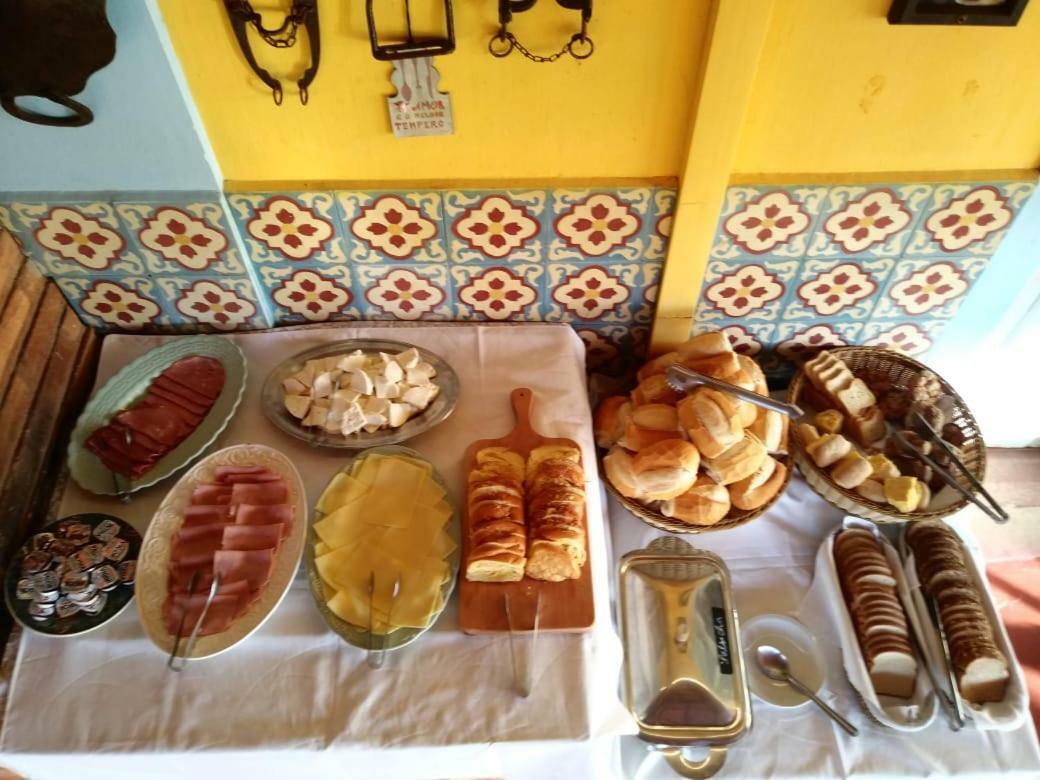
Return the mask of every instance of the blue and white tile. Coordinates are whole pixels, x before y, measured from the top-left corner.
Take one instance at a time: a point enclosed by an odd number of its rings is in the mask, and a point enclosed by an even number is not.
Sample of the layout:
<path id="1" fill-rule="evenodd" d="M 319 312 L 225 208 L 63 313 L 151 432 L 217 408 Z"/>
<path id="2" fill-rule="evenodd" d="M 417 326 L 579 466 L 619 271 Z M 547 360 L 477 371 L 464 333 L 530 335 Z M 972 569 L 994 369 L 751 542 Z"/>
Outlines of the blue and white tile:
<path id="1" fill-rule="evenodd" d="M 677 194 L 675 188 L 652 188 L 650 212 L 646 230 L 647 244 L 643 259 L 652 260 L 662 260 L 666 257 L 672 231 L 677 203 Z"/>
<path id="2" fill-rule="evenodd" d="M 861 321 L 870 318 L 897 260 L 888 257 L 880 258 L 859 257 L 831 259 L 815 258 L 804 260 L 800 267 L 799 278 L 782 306 L 782 319 L 786 321 L 794 320 Z"/>
<path id="3" fill-rule="evenodd" d="M 171 199 L 154 202 L 115 202 L 114 207 L 122 225 L 124 234 L 145 263 L 147 272 L 157 274 L 244 274 L 246 270 L 238 251 L 235 237 L 230 231 L 222 202 L 196 200 L 179 202 Z"/>
<path id="4" fill-rule="evenodd" d="M 917 228 L 906 248 L 905 256 L 950 255 L 971 255 L 992 256 L 1021 207 L 1036 189 L 1033 182 L 975 183 L 958 182 L 938 184 Z M 989 223 L 981 224 L 988 217 Z"/>
<path id="5" fill-rule="evenodd" d="M 453 319 L 453 290 L 447 264 L 442 263 L 424 264 L 359 264 L 352 269 L 354 277 L 353 293 L 355 305 L 360 311 L 363 320 L 435 320 L 440 321 Z"/>
<path id="6" fill-rule="evenodd" d="M 572 327 L 586 345 L 586 368 L 589 373 L 606 374 L 615 379 L 638 368 L 645 360 L 649 336 L 649 328 L 642 326 L 631 327 L 626 325 L 594 322 L 586 323 L 572 322 Z M 627 388 L 631 386 L 631 382 L 620 382 L 619 385 Z"/>
<path id="7" fill-rule="evenodd" d="M 660 288 L 660 282 L 663 271 L 663 262 L 651 261 L 642 263 L 643 269 L 641 282 L 642 286 L 642 297 L 637 299 L 636 306 L 634 310 L 633 322 L 642 325 L 651 325 L 655 314 Z"/>
<path id="8" fill-rule="evenodd" d="M 257 268 L 261 292 L 265 297 L 274 320 L 274 325 L 361 319 L 361 313 L 355 298 L 350 267 L 346 263 L 315 268 L 292 267 L 281 264 L 265 264 Z"/>
<path id="9" fill-rule="evenodd" d="M 823 349 L 834 346 L 839 346 L 857 343 L 864 326 L 863 322 L 825 322 L 803 323 L 784 322 L 778 324 L 775 334 L 775 349 L 778 359 L 796 364 Z"/>
<path id="10" fill-rule="evenodd" d="M 549 219 L 547 207 L 549 192 L 545 190 L 448 190 L 443 193 L 444 234 L 449 244 L 449 252 L 452 263 L 535 263 L 544 261 L 546 253 L 544 229 Z"/>
<path id="11" fill-rule="evenodd" d="M 453 303 L 456 320 L 540 321 L 545 319 L 545 265 L 529 264 L 488 266 L 467 264 L 451 266 L 449 271 L 452 281 Z"/>
<path id="12" fill-rule="evenodd" d="M 865 324 L 860 340 L 863 344 L 899 351 L 914 357 L 925 354 L 933 345 L 938 334 L 946 324 L 946 320 L 873 320 Z"/>
<path id="13" fill-rule="evenodd" d="M 54 278 L 56 283 L 68 302 L 83 321 L 92 327 L 104 332 L 115 331 L 152 333 L 171 329 L 171 320 L 164 304 L 164 294 L 156 280 L 146 277 L 108 276 L 98 274 L 91 276 L 63 276 Z"/>
<path id="14" fill-rule="evenodd" d="M 550 263 L 547 268 L 546 297 L 546 321 L 581 323 L 593 322 L 612 323 L 632 323 L 644 300 L 644 290 L 656 282 L 653 266 L 636 263 L 609 263 L 590 265 L 571 263 Z"/>
<path id="15" fill-rule="evenodd" d="M 923 216 L 924 209 L 931 203 L 934 186 L 926 183 L 906 184 L 835 186 L 830 188 L 824 200 L 818 224 L 808 247 L 807 255 L 811 257 L 900 257 Z"/>
<path id="16" fill-rule="evenodd" d="M 898 261 L 872 315 L 876 319 L 948 319 L 954 316 L 974 283 L 988 264 L 989 258 L 978 256 L 955 257 L 947 256 L 905 257 Z"/>
<path id="17" fill-rule="evenodd" d="M 801 270 L 800 259 L 768 256 L 754 258 L 738 264 L 728 260 L 713 259 L 709 261 L 695 317 L 696 321 L 721 323 L 754 321 L 773 322 L 780 320 L 784 303 Z"/>
<path id="18" fill-rule="evenodd" d="M 170 322 L 180 330 L 187 332 L 210 331 L 225 332 L 263 328 L 269 326 L 262 306 L 250 279 L 245 276 L 234 277 L 225 275 L 204 277 L 182 275 L 159 277 L 155 279 L 158 290 L 162 296 Z"/>
<path id="19" fill-rule="evenodd" d="M 734 186 L 727 189 L 711 254 L 712 258 L 729 261 L 736 264 L 765 255 L 786 258 L 799 258 L 806 254 L 809 242 L 814 233 L 828 188 L 824 186 Z"/>
<path id="20" fill-rule="evenodd" d="M 548 247 L 547 261 L 592 264 L 641 261 L 660 244 L 660 237 L 655 236 L 654 215 L 654 187 L 612 189 L 555 189 L 550 194 L 550 211 L 542 230 Z"/>
<path id="21" fill-rule="evenodd" d="M 345 243 L 333 194 L 325 192 L 295 192 L 289 193 L 265 192 L 228 194 L 227 200 L 248 253 L 248 260 L 255 265 L 278 263 L 289 266 L 310 267 L 342 263 L 345 257 Z"/>
<path id="22" fill-rule="evenodd" d="M 389 191 L 336 191 L 335 196 L 349 260 L 359 263 L 442 263 L 448 260 L 447 242 L 443 217 L 442 193 L 438 191 L 393 192 Z"/>
<path id="23" fill-rule="evenodd" d="M 41 272 L 53 277 L 96 274 L 137 276 L 146 273 L 145 265 L 125 236 L 112 204 L 97 200 L 54 203 L 16 202 L 5 204 L 3 219 L 5 224 L 18 239 L 23 249 Z"/>

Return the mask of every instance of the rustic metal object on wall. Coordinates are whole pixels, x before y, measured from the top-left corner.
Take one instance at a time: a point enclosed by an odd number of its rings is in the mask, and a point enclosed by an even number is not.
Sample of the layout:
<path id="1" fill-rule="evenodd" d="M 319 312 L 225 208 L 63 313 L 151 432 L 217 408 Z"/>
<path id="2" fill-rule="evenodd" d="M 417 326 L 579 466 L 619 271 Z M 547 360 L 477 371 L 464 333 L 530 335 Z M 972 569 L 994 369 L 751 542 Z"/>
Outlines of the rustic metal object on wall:
<path id="1" fill-rule="evenodd" d="M 405 137 L 453 134 L 453 118 L 450 96 L 438 89 L 440 75 L 434 65 L 432 57 L 407 58 L 395 60 L 391 81 L 397 90 L 396 94 L 387 98 L 387 102 L 392 130 L 396 137 Z"/>
<path id="2" fill-rule="evenodd" d="M 281 105 L 283 98 L 283 89 L 280 81 L 259 65 L 253 52 L 248 37 L 248 26 L 252 26 L 267 45 L 276 48 L 290 48 L 296 44 L 300 27 L 306 32 L 310 47 L 310 64 L 297 82 L 301 103 L 307 105 L 309 98 L 309 87 L 315 78 L 320 62 L 320 31 L 317 0 L 293 0 L 290 11 L 278 27 L 268 28 L 263 25 L 262 18 L 247 0 L 224 0 L 225 5 L 235 37 L 250 67 L 262 82 L 270 88 L 276 105 Z"/>
<path id="3" fill-rule="evenodd" d="M 68 127 L 84 126 L 94 120 L 90 108 L 70 97 L 84 90 L 90 76 L 111 62 L 115 55 L 116 36 L 106 17 L 104 0 L 1 0 L 0 5 L 0 104 L 7 113 L 24 121 L 44 125 Z M 72 114 L 56 115 L 45 114 L 18 104 L 17 98 L 30 96 L 44 98 L 69 109 Z"/>
<path id="4" fill-rule="evenodd" d="M 888 21 L 892 24 L 937 25 L 1016 26 L 1029 0 L 894 0 L 888 14 Z"/>
<path id="5" fill-rule="evenodd" d="M 592 0 L 555 0 L 563 8 L 581 11 L 581 28 L 556 52 L 550 55 L 539 55 L 532 52 L 522 44 L 508 28 L 514 14 L 530 10 L 538 0 L 499 0 L 499 31 L 490 39 L 488 48 L 492 55 L 500 58 L 508 55 L 515 49 L 528 59 L 535 62 L 546 63 L 555 61 L 565 54 L 569 54 L 576 59 L 582 60 L 592 55 L 594 48 L 592 40 L 587 34 L 587 29 L 592 13 Z"/>
<path id="6" fill-rule="evenodd" d="M 375 59 L 383 61 L 393 61 L 412 58 L 429 57 L 450 54 L 455 50 L 455 39 L 452 0 L 443 0 L 446 29 L 445 37 L 415 39 L 412 30 L 410 0 L 404 0 L 406 28 L 406 41 L 397 43 L 381 44 L 375 21 L 374 0 L 366 0 L 367 21 L 372 52 Z"/>

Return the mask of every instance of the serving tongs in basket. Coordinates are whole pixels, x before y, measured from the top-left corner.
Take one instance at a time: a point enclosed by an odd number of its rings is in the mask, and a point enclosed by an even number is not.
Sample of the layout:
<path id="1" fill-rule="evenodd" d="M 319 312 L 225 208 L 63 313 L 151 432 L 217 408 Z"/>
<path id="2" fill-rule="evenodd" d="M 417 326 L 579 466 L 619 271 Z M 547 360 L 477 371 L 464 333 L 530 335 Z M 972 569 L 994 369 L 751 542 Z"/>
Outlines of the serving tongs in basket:
<path id="1" fill-rule="evenodd" d="M 716 379 L 700 372 L 688 368 L 678 363 L 674 363 L 668 369 L 665 376 L 670 387 L 677 392 L 686 392 L 700 386 L 707 387 L 736 396 L 759 407 L 780 413 L 794 419 L 801 417 L 804 413 L 802 409 L 796 405 L 783 402 L 740 387 L 728 382 Z"/>
<path id="2" fill-rule="evenodd" d="M 894 431 L 892 435 L 901 448 L 908 452 L 928 466 L 948 485 L 977 507 L 996 522 L 1001 524 L 1009 521 L 1009 515 L 984 488 L 978 480 L 921 414 L 914 411 L 916 420 L 927 434 L 927 439 L 944 451 L 950 460 L 980 494 L 986 499 L 986 503 L 969 491 L 950 473 L 909 441 L 901 431 Z"/>
<path id="3" fill-rule="evenodd" d="M 178 656 L 178 649 L 183 635 L 184 625 L 188 609 L 187 604 L 182 612 L 174 642 L 167 664 L 172 671 L 182 671 L 190 658 L 205 618 L 219 588 L 220 582 L 220 574 L 214 574 L 214 578 L 210 588 L 208 596 L 190 635 L 183 654 Z M 189 581 L 188 596 L 189 602 L 194 592 L 199 574 L 197 569 L 191 576 Z"/>

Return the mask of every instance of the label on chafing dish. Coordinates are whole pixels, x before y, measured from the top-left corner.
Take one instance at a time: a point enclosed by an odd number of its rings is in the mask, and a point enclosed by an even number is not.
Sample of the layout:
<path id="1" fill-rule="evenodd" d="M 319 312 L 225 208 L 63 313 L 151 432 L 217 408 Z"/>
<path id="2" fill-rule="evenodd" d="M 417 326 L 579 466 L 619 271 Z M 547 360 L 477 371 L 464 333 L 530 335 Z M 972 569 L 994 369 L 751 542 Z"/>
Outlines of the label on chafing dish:
<path id="1" fill-rule="evenodd" d="M 126 555 L 129 549 L 129 543 L 121 538 L 116 537 L 110 540 L 103 548 L 103 554 L 105 558 L 118 562 L 122 560 Z"/>
<path id="2" fill-rule="evenodd" d="M 33 601 L 28 607 L 28 612 L 33 619 L 40 620 L 45 620 L 55 614 L 55 603 L 41 603 Z"/>
<path id="3" fill-rule="evenodd" d="M 124 584 L 133 584 L 135 579 L 136 571 L 136 560 L 130 559 L 132 560 L 123 561 L 118 568 L 120 579 Z"/>
<path id="4" fill-rule="evenodd" d="M 35 592 L 35 590 L 31 578 L 23 578 L 18 581 L 16 587 L 16 598 L 20 600 L 31 600 Z"/>
<path id="5" fill-rule="evenodd" d="M 56 603 L 55 608 L 58 618 L 68 618 L 80 611 L 80 606 L 68 598 L 66 597 L 62 597 Z"/>
<path id="6" fill-rule="evenodd" d="M 119 524 L 112 520 L 107 518 L 99 523 L 95 528 L 92 535 L 103 542 L 107 542 L 117 536 L 120 529 Z"/>
<path id="7" fill-rule="evenodd" d="M 116 569 L 111 565 L 105 564 L 94 570 L 91 575 L 91 581 L 94 586 L 104 591 L 110 590 L 120 584 L 120 578 Z"/>
<path id="8" fill-rule="evenodd" d="M 712 607 L 712 625 L 720 672 L 729 675 L 733 673 L 728 632 L 726 621 L 726 614 L 724 609 L 717 607 Z"/>
<path id="9" fill-rule="evenodd" d="M 32 551 L 48 551 L 55 540 L 55 536 L 53 534 L 46 532 L 42 532 L 33 536 L 31 542 Z"/>
<path id="10" fill-rule="evenodd" d="M 57 590 L 59 586 L 59 578 L 55 571 L 48 570 L 34 574 L 30 578 L 32 582 L 34 589 L 39 592 Z"/>

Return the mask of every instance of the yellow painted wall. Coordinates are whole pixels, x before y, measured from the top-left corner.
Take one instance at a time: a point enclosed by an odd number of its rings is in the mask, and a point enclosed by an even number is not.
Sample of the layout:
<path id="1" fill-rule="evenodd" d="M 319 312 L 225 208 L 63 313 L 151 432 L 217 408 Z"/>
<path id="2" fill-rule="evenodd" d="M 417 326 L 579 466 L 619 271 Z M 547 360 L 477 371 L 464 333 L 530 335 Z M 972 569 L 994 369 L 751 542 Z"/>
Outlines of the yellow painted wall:
<path id="1" fill-rule="evenodd" d="M 892 0 L 778 0 L 738 149 L 735 170 L 739 174 L 880 172 L 1034 168 L 1040 165 L 1040 101 L 1035 93 L 1040 80 L 1040 2 L 1030 4 L 1017 27 L 889 26 L 885 17 Z"/>
<path id="2" fill-rule="evenodd" d="M 497 29 L 495 0 L 455 0 L 457 52 L 437 60 L 444 88 L 452 95 L 457 130 L 453 136 L 395 140 L 389 129 L 385 97 L 392 94 L 388 65 L 371 58 L 362 0 L 320 1 L 323 58 L 306 107 L 300 106 L 294 89 L 287 89 L 283 106 L 274 106 L 269 93 L 249 70 L 236 45 L 219 0 L 159 0 L 166 24 L 225 178 L 231 182 L 410 182 L 566 180 L 671 177 L 680 171 L 687 140 L 685 133 L 710 0 L 597 1 L 589 33 L 597 46 L 594 56 L 580 63 L 567 56 L 554 64 L 533 64 L 516 53 L 501 61 L 487 54 L 488 37 Z M 577 30 L 578 14 L 543 0 L 532 11 L 517 15 L 512 29 L 520 40 L 536 51 L 552 51 Z M 258 42 L 254 50 L 272 72 L 292 75 L 301 59 L 301 49 L 278 52 Z M 440 0 L 411 0 L 416 20 L 427 29 Z M 270 24 L 276 17 L 263 9 L 287 8 L 288 0 L 259 0 L 254 4 Z M 378 0 L 376 9 L 401 10 L 400 0 Z"/>

